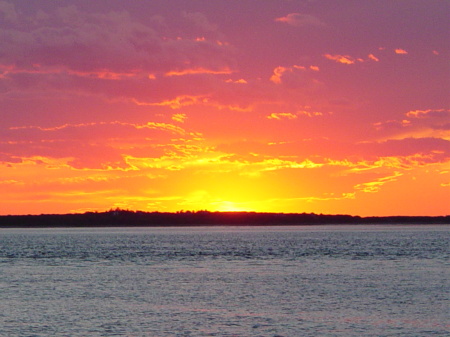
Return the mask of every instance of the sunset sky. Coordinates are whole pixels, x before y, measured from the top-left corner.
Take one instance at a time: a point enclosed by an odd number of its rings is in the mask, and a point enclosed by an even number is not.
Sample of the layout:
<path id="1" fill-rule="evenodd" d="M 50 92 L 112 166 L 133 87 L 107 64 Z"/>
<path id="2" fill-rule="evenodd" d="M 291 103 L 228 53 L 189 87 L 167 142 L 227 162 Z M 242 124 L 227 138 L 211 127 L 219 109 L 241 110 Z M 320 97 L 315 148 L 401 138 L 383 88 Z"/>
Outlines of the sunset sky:
<path id="1" fill-rule="evenodd" d="M 28 214 L 103 211 L 115 208 L 149 211 L 175 211 L 186 210 L 333 213 L 359 215 L 444 215 L 450 213 L 450 177 L 449 30 L 450 1 L 440 0 L 192 0 L 96 0 L 53 1 L 49 0 L 0 1 L 0 214 Z"/>

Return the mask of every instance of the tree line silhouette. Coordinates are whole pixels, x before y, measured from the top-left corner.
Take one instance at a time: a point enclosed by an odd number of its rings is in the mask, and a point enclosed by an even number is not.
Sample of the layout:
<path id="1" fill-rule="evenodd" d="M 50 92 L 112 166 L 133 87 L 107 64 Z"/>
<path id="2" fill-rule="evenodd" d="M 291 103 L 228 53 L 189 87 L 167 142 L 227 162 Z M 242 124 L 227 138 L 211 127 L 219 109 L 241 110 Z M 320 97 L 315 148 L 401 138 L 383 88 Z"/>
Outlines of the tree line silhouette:
<path id="1" fill-rule="evenodd" d="M 375 216 L 365 217 L 338 214 L 334 215 L 307 213 L 271 213 L 249 212 L 221 212 L 199 211 L 182 211 L 174 213 L 168 212 L 147 212 L 116 209 L 104 212 L 88 212 L 81 214 L 52 214 L 30 215 L 10 215 L 0 216 L 0 227 L 102 227 L 157 227 L 162 226 L 166 227 L 175 226 L 247 226 L 308 225 L 331 224 L 450 224 L 450 215 L 444 216 L 387 216 L 379 217 Z"/>

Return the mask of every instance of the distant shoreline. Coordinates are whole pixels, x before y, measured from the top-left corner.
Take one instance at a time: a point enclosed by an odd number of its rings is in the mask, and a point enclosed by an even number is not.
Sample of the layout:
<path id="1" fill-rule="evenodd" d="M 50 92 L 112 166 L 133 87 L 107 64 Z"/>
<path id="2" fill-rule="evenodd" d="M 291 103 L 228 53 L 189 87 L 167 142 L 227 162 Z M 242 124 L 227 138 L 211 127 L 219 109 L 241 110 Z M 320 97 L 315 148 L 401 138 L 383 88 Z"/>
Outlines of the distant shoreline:
<path id="1" fill-rule="evenodd" d="M 428 225 L 450 224 L 450 215 L 442 216 L 375 216 L 365 217 L 346 215 L 329 215 L 309 213 L 270 213 L 248 212 L 213 212 L 205 211 L 168 213 L 170 212 L 150 212 L 119 210 L 112 210 L 105 212 L 88 212 L 81 214 L 52 214 L 30 215 L 8 215 L 0 216 L 0 228 L 50 228 L 73 227 L 85 228 L 98 227 L 188 227 L 211 226 L 287 226 L 334 225 Z"/>

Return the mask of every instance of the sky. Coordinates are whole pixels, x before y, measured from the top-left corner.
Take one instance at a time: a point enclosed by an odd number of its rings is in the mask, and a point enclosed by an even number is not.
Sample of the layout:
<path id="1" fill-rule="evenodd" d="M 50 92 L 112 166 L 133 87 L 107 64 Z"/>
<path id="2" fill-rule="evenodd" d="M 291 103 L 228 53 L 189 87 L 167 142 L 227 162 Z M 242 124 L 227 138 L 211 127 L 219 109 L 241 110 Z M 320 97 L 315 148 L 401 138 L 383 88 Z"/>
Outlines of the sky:
<path id="1" fill-rule="evenodd" d="M 113 209 L 171 212 L 186 210 L 280 212 L 367 215 L 450 215 L 450 132 L 449 1 L 441 0 L 152 0 L 85 0 L 16 0 L 0 2 L 0 214 L 80 213 Z"/>

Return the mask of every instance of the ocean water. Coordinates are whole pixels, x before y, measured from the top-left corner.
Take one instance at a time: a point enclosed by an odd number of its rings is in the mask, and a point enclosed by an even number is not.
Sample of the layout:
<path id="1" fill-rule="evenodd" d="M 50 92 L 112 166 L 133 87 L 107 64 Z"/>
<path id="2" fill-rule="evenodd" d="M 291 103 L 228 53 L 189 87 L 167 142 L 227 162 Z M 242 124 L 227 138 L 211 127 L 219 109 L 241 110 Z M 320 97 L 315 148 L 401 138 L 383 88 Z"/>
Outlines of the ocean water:
<path id="1" fill-rule="evenodd" d="M 184 228 L 0 229 L 0 336 L 286 336 L 450 336 L 449 281 L 449 226 L 310 226 L 305 227 L 206 227 Z"/>

